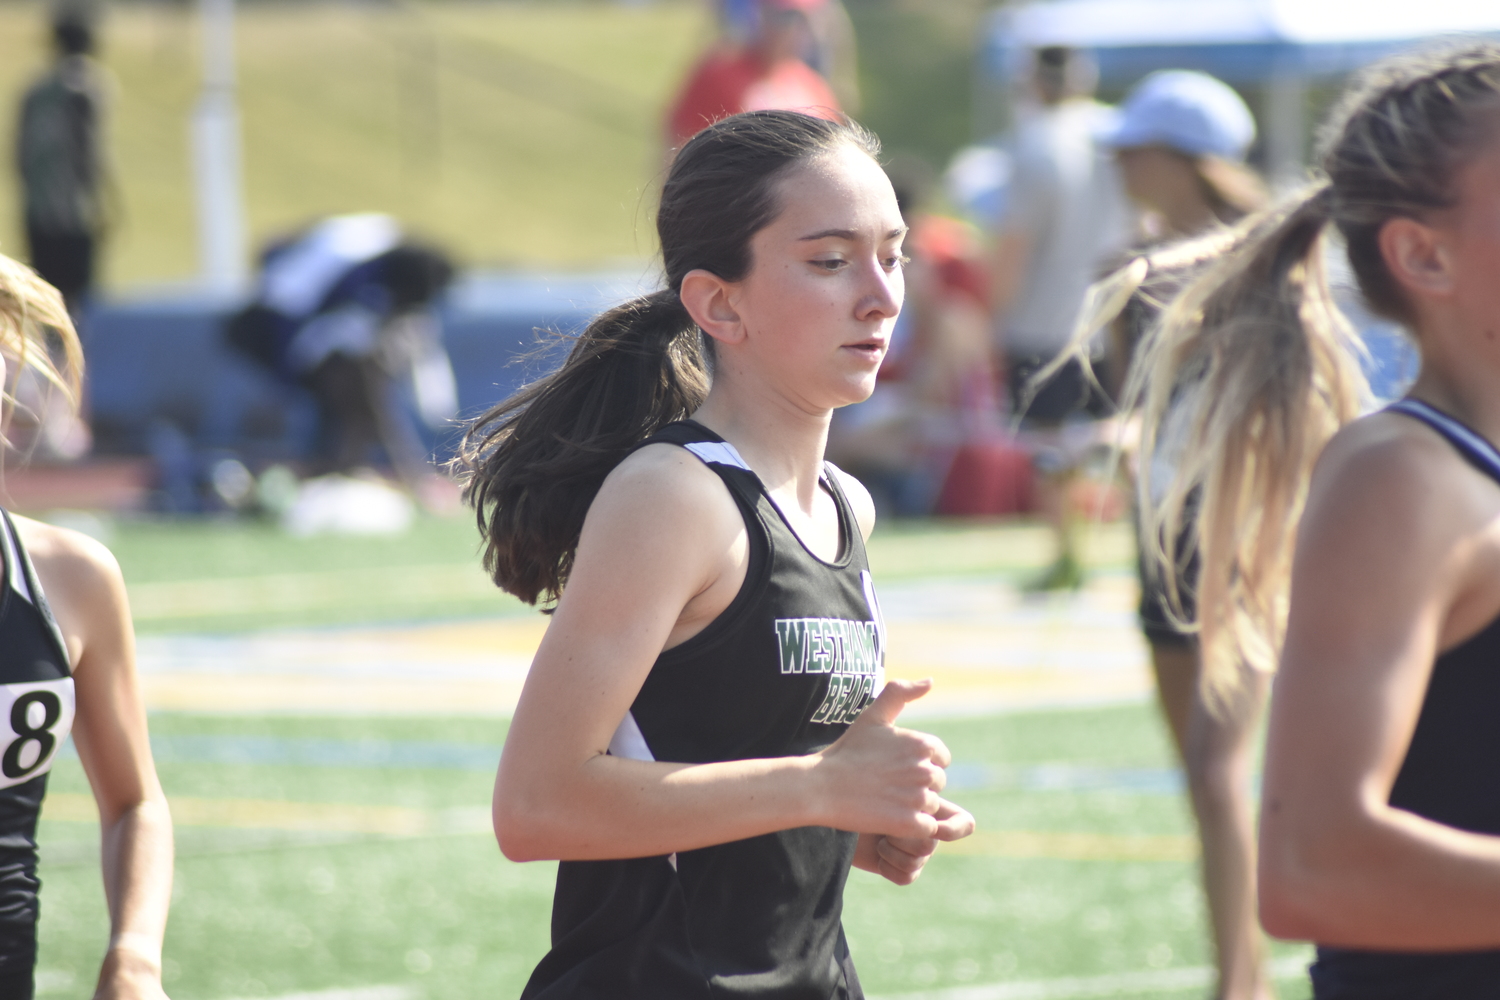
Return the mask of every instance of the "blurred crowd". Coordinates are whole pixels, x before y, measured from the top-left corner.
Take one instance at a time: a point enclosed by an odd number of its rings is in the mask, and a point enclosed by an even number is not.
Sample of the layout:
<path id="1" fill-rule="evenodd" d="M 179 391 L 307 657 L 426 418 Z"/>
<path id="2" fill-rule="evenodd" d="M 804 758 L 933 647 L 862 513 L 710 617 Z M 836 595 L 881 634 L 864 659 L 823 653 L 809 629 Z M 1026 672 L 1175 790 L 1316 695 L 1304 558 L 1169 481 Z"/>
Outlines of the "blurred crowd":
<path id="1" fill-rule="evenodd" d="M 1090 284 L 1136 251 L 1228 223 L 1264 203 L 1267 188 L 1246 160 L 1256 137 L 1255 120 L 1236 91 L 1200 73 L 1163 70 L 1139 82 L 1116 108 L 1095 100 L 1096 70 L 1085 52 L 1044 47 L 1013 80 L 1011 126 L 957 153 L 943 169 L 895 151 L 887 163 L 909 226 L 906 306 L 874 397 L 836 415 L 829 455 L 869 484 L 883 512 L 900 516 L 1040 513 L 1056 530 L 1056 562 L 1035 585 L 1066 588 L 1080 582 L 1071 523 L 1082 514 L 1116 514 L 1124 504 L 1100 457 L 1120 435 L 1111 418 L 1128 343 L 1104 330 L 1091 340 L 1088 364 L 1062 359 Z M 321 426 L 312 452 L 293 464 L 300 476 L 372 474 L 429 503 L 443 505 L 424 447 L 457 407 L 435 310 L 455 268 L 443 250 L 401 232 L 394 218 L 371 214 L 317 219 L 263 247 L 251 300 L 225 325 L 225 342 L 287 388 L 315 398 Z M 96 29 L 91 7 L 55 7 L 52 63 L 23 96 L 15 140 L 29 262 L 62 292 L 81 323 L 116 197 L 104 137 L 111 82 L 94 59 Z M 857 49 L 852 21 L 841 0 L 713 0 L 718 30 L 665 111 L 662 137 L 666 155 L 711 121 L 744 110 L 787 107 L 826 117 L 860 113 Z M 16 431 L 37 458 L 68 461 L 89 452 L 88 423 L 47 402 L 46 386 L 20 385 Z M 164 471 L 162 496 L 168 509 L 235 506 L 208 472 L 179 457 L 183 444 L 169 428 L 150 442 Z"/>
<path id="2" fill-rule="evenodd" d="M 1081 359 L 1067 355 L 1091 284 L 1151 246 L 1226 225 L 1266 204 L 1267 187 L 1246 161 L 1256 137 L 1256 123 L 1244 100 L 1230 86 L 1199 72 L 1162 70 L 1140 81 L 1116 108 L 1095 100 L 1096 68 L 1086 53 L 1051 46 L 1035 51 L 1014 86 L 1011 128 L 959 152 L 940 175 L 919 160 L 895 154 L 887 164 L 909 227 L 905 306 L 877 390 L 868 402 L 837 412 L 828 454 L 868 484 L 885 513 L 905 516 L 1039 513 L 1054 527 L 1057 560 L 1034 584 L 1039 589 L 1077 586 L 1081 579 L 1072 525 L 1082 514 L 1118 514 L 1123 505 L 1103 457 L 1121 433 L 1113 414 L 1130 345 L 1120 331 L 1098 331 Z M 837 0 L 754 0 L 721 4 L 722 36 L 692 71 L 667 120 L 669 149 L 719 116 L 775 106 L 830 116 L 858 108 L 852 77 L 854 47 L 847 14 Z"/>

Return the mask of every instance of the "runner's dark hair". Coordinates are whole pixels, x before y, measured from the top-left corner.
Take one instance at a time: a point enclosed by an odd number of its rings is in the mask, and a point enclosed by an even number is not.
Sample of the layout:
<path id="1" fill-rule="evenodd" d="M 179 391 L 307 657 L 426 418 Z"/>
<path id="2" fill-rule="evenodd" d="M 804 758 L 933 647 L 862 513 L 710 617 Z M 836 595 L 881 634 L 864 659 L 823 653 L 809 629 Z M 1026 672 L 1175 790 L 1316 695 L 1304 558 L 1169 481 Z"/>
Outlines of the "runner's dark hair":
<path id="1" fill-rule="evenodd" d="M 684 144 L 670 168 L 656 220 L 665 278 L 664 288 L 603 312 L 579 335 L 559 370 L 529 385 L 470 423 L 455 462 L 484 539 L 484 565 L 499 587 L 530 603 L 555 601 L 566 582 L 586 512 L 607 474 L 640 442 L 666 424 L 688 417 L 706 398 L 711 366 L 704 339 L 680 300 L 681 281 L 688 272 L 702 268 L 730 282 L 742 279 L 751 268 L 751 239 L 778 215 L 777 182 L 796 166 L 847 144 L 878 157 L 877 137 L 850 120 L 831 121 L 791 111 L 759 111 L 732 116 L 707 127 Z"/>

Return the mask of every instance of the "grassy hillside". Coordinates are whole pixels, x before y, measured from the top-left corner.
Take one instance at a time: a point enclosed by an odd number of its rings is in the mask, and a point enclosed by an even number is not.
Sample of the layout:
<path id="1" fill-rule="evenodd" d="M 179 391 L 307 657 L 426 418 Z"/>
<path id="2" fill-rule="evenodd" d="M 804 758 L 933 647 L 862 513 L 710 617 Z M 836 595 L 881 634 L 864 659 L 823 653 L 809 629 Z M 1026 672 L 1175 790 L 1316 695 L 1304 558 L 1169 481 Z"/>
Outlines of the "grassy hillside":
<path id="1" fill-rule="evenodd" d="M 326 212 L 389 211 L 473 263 L 572 266 L 653 254 L 652 191 L 662 163 L 660 125 L 666 104 L 714 30 L 705 0 L 623 3 L 604 0 L 402 0 L 386 4 L 241 2 L 237 38 L 247 211 L 255 242 Z M 118 85 L 110 130 L 124 209 L 105 261 L 105 281 L 114 286 L 189 278 L 197 266 L 187 123 L 198 91 L 198 26 L 190 2 L 113 4 L 104 29 L 102 58 Z M 883 135 L 888 150 L 916 153 L 936 166 L 969 138 L 971 55 L 984 4 L 979 0 L 846 0 L 860 40 L 864 120 Z M 48 59 L 43 5 L 38 0 L 0 0 L 0 131 L 8 148 L 19 94 Z M 0 251 L 21 252 L 14 174 L 8 163 L 0 171 Z"/>
<path id="2" fill-rule="evenodd" d="M 860 118 L 880 135 L 888 152 L 919 156 L 935 167 L 942 167 L 955 150 L 971 141 L 974 124 L 971 108 L 975 53 L 986 13 L 996 5 L 992 0 L 943 0 L 937 3 L 920 0 L 845 0 L 859 40 L 860 73 L 863 104 Z"/>
<path id="3" fill-rule="evenodd" d="M 711 30 L 705 4 L 667 0 L 642 6 L 610 3 L 242 4 L 237 35 L 249 223 L 257 240 L 322 213 L 373 209 L 392 212 L 473 262 L 566 265 L 652 254 L 649 190 L 662 162 L 658 127 L 664 106 Z M 111 130 L 125 213 L 106 260 L 111 285 L 187 278 L 196 267 L 187 123 L 197 90 L 197 26 L 188 4 L 114 6 L 106 25 L 103 59 L 119 85 Z M 18 97 L 46 57 L 42 5 L 25 1 L 0 5 L 0 130 L 10 136 Z M 12 169 L 0 170 L 0 246 L 19 252 L 20 233 Z"/>

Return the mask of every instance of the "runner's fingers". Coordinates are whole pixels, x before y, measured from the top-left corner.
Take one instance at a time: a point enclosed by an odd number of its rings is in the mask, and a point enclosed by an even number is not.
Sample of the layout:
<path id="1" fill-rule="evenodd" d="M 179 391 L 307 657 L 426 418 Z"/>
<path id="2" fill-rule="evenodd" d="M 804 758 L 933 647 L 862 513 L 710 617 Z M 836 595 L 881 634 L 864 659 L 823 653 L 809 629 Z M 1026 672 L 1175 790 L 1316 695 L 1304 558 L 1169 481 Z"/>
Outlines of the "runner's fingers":
<path id="1" fill-rule="evenodd" d="M 921 875 L 921 868 L 909 872 L 896 867 L 882 857 L 878 862 L 879 871 L 882 876 L 896 885 L 904 886 L 912 884 Z"/>
<path id="2" fill-rule="evenodd" d="M 940 806 L 932 815 L 937 829 L 933 835 L 938 840 L 953 841 L 965 838 L 974 832 L 976 824 L 973 816 L 966 810 L 946 800 L 939 799 Z"/>
<path id="3" fill-rule="evenodd" d="M 877 853 L 883 858 L 900 867 L 911 870 L 921 867 L 936 850 L 938 842 L 937 838 L 903 838 L 886 836 L 878 839 L 876 843 Z"/>

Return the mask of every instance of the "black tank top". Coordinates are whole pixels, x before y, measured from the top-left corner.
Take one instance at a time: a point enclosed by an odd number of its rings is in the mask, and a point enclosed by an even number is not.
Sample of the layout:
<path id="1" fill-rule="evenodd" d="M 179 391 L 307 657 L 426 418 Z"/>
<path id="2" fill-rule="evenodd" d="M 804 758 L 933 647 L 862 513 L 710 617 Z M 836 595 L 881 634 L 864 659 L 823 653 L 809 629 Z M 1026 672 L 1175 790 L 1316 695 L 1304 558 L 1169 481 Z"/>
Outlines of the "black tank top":
<path id="1" fill-rule="evenodd" d="M 1480 632 L 1436 659 L 1410 746 L 1388 799 L 1391 805 L 1454 828 L 1500 836 L 1500 668 L 1500 621 L 1499 617 Z M 1311 971 L 1317 1000 L 1424 1000 L 1476 1000 L 1500 997 L 1500 950 L 1435 953 L 1397 953 L 1321 947 Z M 1470 428 L 1418 400 L 1404 399 L 1387 408 L 1424 422 L 1447 439 L 1463 457 L 1483 473 L 1500 482 L 1500 451 Z"/>
<path id="2" fill-rule="evenodd" d="M 614 755 L 686 763 L 801 755 L 824 749 L 844 732 L 883 685 L 884 631 L 859 529 L 831 466 L 822 478 L 838 509 L 843 552 L 835 563 L 825 562 L 806 549 L 734 448 L 699 424 L 687 421 L 667 426 L 643 444 L 668 442 L 688 449 L 720 476 L 740 508 L 750 538 L 749 564 L 743 586 L 724 612 L 697 635 L 659 656 L 609 747 Z M 862 995 L 841 926 L 842 894 L 857 840 L 855 833 L 806 826 L 669 856 L 606 861 L 565 861 L 559 864 L 552 922 L 552 949 L 536 969 L 522 997 L 555 998 L 775 998 L 779 1000 L 855 1000 Z"/>
<path id="3" fill-rule="evenodd" d="M 64 641 L 43 595 L 33 567 L 6 512 L 0 511 L 0 546 L 3 550 L 5 585 L 0 596 L 0 983 L 9 983 L 12 975 L 28 977 L 34 962 L 38 897 L 36 825 L 52 762 L 71 729 L 75 705 L 73 683 Z"/>

